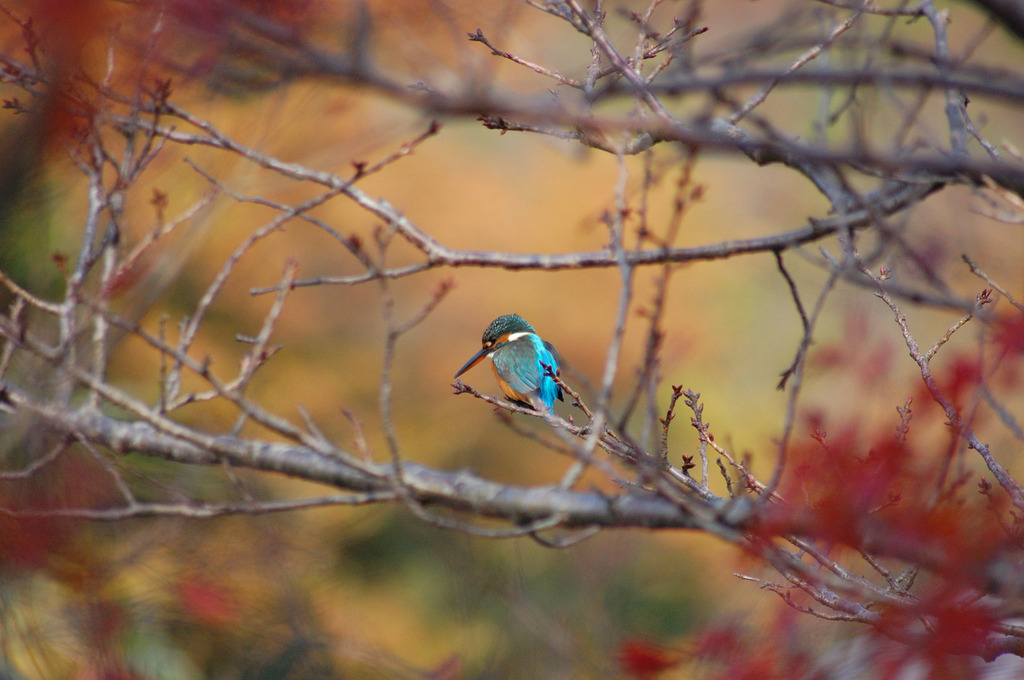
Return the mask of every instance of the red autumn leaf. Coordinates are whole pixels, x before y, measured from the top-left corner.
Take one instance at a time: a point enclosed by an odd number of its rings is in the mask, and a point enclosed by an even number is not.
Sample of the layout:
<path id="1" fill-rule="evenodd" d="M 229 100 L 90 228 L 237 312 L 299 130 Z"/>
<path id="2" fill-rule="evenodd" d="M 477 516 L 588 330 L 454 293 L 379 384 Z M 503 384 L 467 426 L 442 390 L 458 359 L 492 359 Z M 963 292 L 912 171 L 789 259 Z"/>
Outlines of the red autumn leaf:
<path id="1" fill-rule="evenodd" d="M 619 665 L 628 677 L 640 680 L 651 680 L 662 672 L 677 665 L 681 659 L 680 655 L 676 652 L 653 644 L 644 640 L 636 639 L 622 643 L 619 648 L 617 658 Z"/>

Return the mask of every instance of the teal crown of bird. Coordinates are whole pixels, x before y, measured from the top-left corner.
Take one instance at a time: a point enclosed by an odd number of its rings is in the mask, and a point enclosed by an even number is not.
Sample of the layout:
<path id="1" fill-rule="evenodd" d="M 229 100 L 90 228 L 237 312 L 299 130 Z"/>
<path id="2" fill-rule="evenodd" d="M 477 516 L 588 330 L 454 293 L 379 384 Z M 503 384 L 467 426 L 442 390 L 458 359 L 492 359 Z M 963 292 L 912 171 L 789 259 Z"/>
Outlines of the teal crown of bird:
<path id="1" fill-rule="evenodd" d="M 507 314 L 497 317 L 484 331 L 481 342 L 482 347 L 453 377 L 458 377 L 487 357 L 492 360 L 492 367 L 499 386 L 504 395 L 514 402 L 531 407 L 536 410 L 552 411 L 555 398 L 564 401 L 562 391 L 551 375 L 559 375 L 560 356 L 552 345 L 538 336 L 534 328 L 518 314 Z"/>

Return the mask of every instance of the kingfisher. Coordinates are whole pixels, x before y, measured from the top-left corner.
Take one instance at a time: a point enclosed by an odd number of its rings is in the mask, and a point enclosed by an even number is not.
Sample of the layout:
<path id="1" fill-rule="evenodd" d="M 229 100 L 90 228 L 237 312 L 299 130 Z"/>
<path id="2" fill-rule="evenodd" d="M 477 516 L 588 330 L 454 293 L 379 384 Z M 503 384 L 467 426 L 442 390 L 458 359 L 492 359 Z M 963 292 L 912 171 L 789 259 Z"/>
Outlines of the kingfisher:
<path id="1" fill-rule="evenodd" d="M 487 327 L 482 336 L 482 347 L 453 377 L 459 377 L 486 357 L 492 358 L 492 367 L 499 386 L 504 394 L 512 401 L 541 411 L 542 407 L 548 411 L 552 411 L 555 398 L 564 401 L 561 388 L 550 376 L 559 374 L 559 356 L 554 347 L 539 337 L 532 326 L 517 314 L 507 314 L 498 317 Z"/>

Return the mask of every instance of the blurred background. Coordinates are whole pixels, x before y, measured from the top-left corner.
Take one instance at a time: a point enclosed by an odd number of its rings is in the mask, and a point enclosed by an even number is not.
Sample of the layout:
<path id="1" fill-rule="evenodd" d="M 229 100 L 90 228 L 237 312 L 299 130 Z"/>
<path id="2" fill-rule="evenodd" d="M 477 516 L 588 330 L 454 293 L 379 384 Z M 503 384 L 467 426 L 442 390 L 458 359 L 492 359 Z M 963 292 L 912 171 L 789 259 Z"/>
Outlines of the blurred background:
<path id="1" fill-rule="evenodd" d="M 527 539 L 489 540 L 426 525 L 402 507 L 371 506 L 208 520 L 142 519 L 114 523 L 0 518 L 0 678 L 644 678 L 622 660 L 630 651 L 686 659 L 714 637 L 781 629 L 806 648 L 853 636 L 858 630 L 794 616 L 771 594 L 733 575 L 757 567 L 725 543 L 687 532 L 605 532 L 558 551 Z M 152 16 L 129 3 L 48 1 L 9 6 L 42 36 L 60 35 L 66 54 L 50 54 L 57 69 L 82 69 L 101 79 L 111 59 L 115 87 L 140 76 L 128 47 L 161 43 L 146 77 L 170 76 L 173 102 L 235 140 L 273 157 L 346 176 L 356 163 L 380 160 L 427 129 L 433 119 L 409 103 L 334 79 L 286 78 L 237 46 L 221 22 L 231 5 L 181 1 L 158 39 L 144 32 Z M 395 425 L 402 454 L 412 461 L 520 485 L 556 483 L 573 462 L 506 427 L 479 399 L 452 393 L 452 374 L 478 349 L 483 328 L 497 315 L 518 312 L 560 350 L 567 380 L 593 399 L 614 327 L 621 281 L 617 270 L 534 271 L 438 269 L 390 283 L 398 319 L 410 318 L 450 279 L 455 286 L 433 313 L 399 340 L 392 376 Z M 618 169 L 612 155 L 549 136 L 488 130 L 472 117 L 440 116 L 441 132 L 360 185 L 370 195 L 383 197 L 441 243 L 456 249 L 526 253 L 594 252 L 609 243 L 602 215 L 613 209 Z M 770 254 L 676 267 L 668 291 L 656 408 L 662 416 L 674 384 L 700 392 L 716 439 L 765 478 L 770 475 L 787 399 L 775 386 L 797 351 L 802 331 L 790 292 Z M 366 57 L 406 82 L 516 93 L 540 101 L 554 83 L 465 38 L 478 28 L 500 49 L 580 79 L 590 61 L 590 41 L 557 18 L 518 2 L 262 2 L 257 9 L 323 46 L 350 44 L 367 27 Z M 378 398 L 385 332 L 379 285 L 305 287 L 292 291 L 271 340 L 283 347 L 259 372 L 246 395 L 272 412 L 302 423 L 301 406 L 329 438 L 351 449 L 357 435 L 343 411 L 352 411 L 378 460 L 386 458 Z M 900 422 L 895 408 L 914 396 L 922 442 L 948 446 L 938 411 L 928 405 L 889 310 L 865 290 L 841 283 L 827 301 L 817 328 L 794 437 L 805 442 L 813 430 L 891 432 Z M 87 185 L 59 140 L 60 116 L 39 119 L 6 111 L 0 120 L 6 166 L 0 262 L 12 279 L 37 294 L 61 297 L 65 272 L 61 261 L 79 250 Z M 278 213 L 221 192 L 145 256 L 112 304 L 153 331 L 163 322 L 171 336 L 238 245 Z M 790 169 L 702 151 L 690 178 L 700 195 L 687 206 L 675 245 L 691 246 L 784 232 L 826 215 L 827 202 Z M 292 221 L 245 252 L 212 309 L 194 350 L 227 370 L 246 349 L 234 336 L 255 334 L 274 297 L 250 292 L 279 283 L 288 260 L 298 261 L 298 279 L 363 273 L 339 242 L 308 223 Z M 966 252 L 1020 299 L 1024 294 L 1024 230 L 984 217 L 985 202 L 965 187 L 936 193 L 902 219 L 903 237 L 961 297 L 973 298 L 984 286 L 959 259 Z M 137 243 L 159 223 L 188 209 L 213 188 L 196 166 L 234 194 L 293 204 L 317 193 L 232 153 L 169 143 L 125 196 L 124 244 Z M 710 29 L 693 42 L 693 59 L 714 69 L 766 27 L 792 20 L 795 32 L 832 24 L 818 3 L 720 1 L 702 4 L 698 23 Z M 69 465 L 26 482 L 0 481 L 0 492 L 101 504 L 112 496 L 102 471 Z M 660 270 L 639 271 L 611 407 L 622 408 L 643 363 L 646 324 Z M 232 476 L 130 456 L 122 464 L 154 486 L 202 499 L 233 493 Z M 115 347 L 111 379 L 147 401 L 156 399 L 159 361 L 150 348 L 129 335 Z M 664 146 L 647 159 L 657 179 L 646 196 L 650 224 L 663 229 L 685 164 L 681 149 Z M 818 94 L 798 88 L 770 98 L 760 111 L 790 134 L 811 136 Z M 380 221 L 341 197 L 314 211 L 315 216 L 372 252 Z M 984 132 L 990 139 L 1021 144 L 1022 113 L 1009 105 L 985 103 Z M 785 256 L 808 307 L 827 277 L 811 244 L 806 257 Z M 907 307 L 921 342 L 933 342 L 962 315 L 958 310 Z M 298 481 L 240 475 L 248 492 L 268 498 L 323 493 Z M 217 433 L 230 431 L 237 414 L 225 406 L 196 405 L 177 415 Z M 1018 68 L 1024 54 L 997 30 L 979 46 L 976 59 Z M 671 463 L 696 453 L 698 443 L 683 411 L 671 431 Z M 884 131 L 900 121 L 882 102 L 863 101 L 862 134 Z M 964 9 L 950 25 L 951 43 L 961 49 L 984 27 L 984 17 Z M 944 144 L 941 106 L 921 116 L 922 143 Z M 22 28 L 7 17 L 3 53 L 24 60 Z M 686 661 L 663 677 L 708 677 L 718 669 L 712 662 Z M 630 202 L 637 206 L 645 159 L 627 158 Z M 698 5 L 667 1 L 654 14 L 666 26 Z M 498 391 L 483 364 L 462 379 L 487 395 Z M 950 358 L 975 347 L 978 330 L 968 329 L 951 340 Z M 387 252 L 390 266 L 420 261 L 412 248 L 397 245 Z M 909 39 L 929 44 L 928 26 L 899 26 Z M 991 445 L 1008 450 L 1010 436 L 995 434 Z"/>

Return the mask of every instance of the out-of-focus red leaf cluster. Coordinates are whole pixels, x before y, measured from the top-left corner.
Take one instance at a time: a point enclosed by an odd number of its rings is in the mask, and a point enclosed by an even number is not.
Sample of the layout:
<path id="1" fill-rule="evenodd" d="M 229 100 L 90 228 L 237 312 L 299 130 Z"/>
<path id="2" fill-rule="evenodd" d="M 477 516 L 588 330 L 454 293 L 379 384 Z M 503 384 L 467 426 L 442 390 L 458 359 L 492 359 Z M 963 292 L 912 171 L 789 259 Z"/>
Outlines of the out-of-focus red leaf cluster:
<path id="1" fill-rule="evenodd" d="M 240 58 L 267 70 L 275 77 L 277 50 L 300 43 L 317 20 L 312 0 L 174 0 L 162 3 L 120 3 L 101 0 L 23 0 L 9 16 L 0 17 L 0 35 L 11 41 L 20 39 L 25 44 L 23 62 L 43 99 L 34 103 L 18 102 L 18 106 L 37 115 L 37 125 L 30 131 L 46 145 L 74 138 L 90 128 L 86 119 L 96 109 L 112 107 L 116 98 L 109 98 L 101 92 L 109 89 L 130 100 L 137 88 L 157 88 L 156 83 L 215 76 L 224 62 Z M 124 58 L 125 52 L 134 53 L 134 58 Z M 121 57 L 110 61 L 111 53 Z"/>
<path id="2" fill-rule="evenodd" d="M 789 533 L 811 536 L 833 544 L 874 551 L 892 557 L 922 560 L 967 585 L 981 586 L 983 564 L 1011 540 L 998 520 L 1004 514 L 998 504 L 1003 495 L 985 499 L 969 483 L 969 476 L 943 479 L 948 468 L 941 459 L 924 460 L 909 442 L 891 433 L 873 435 L 856 426 L 849 425 L 832 433 L 819 429 L 790 449 L 786 473 L 778 491 L 786 501 L 771 506 L 764 522 L 757 529 L 766 540 Z M 950 448 L 943 455 L 954 456 L 956 449 Z"/>
<path id="3" fill-rule="evenodd" d="M 35 475 L 32 485 L 19 480 L 12 480 L 8 494 L 0 485 L 0 505 L 13 513 L 26 513 L 20 516 L 13 514 L 0 515 L 0 573 L 9 570 L 32 570 L 50 567 L 54 556 L 73 554 L 75 550 L 74 539 L 80 521 L 52 514 L 28 514 L 34 511 L 53 511 L 63 507 L 98 507 L 104 504 L 114 505 L 109 479 L 93 465 L 82 459 L 67 454 Z M 65 571 L 70 580 L 75 576 Z"/>
<path id="4" fill-rule="evenodd" d="M 97 0 L 27 0 L 21 4 L 18 19 L 24 22 L 23 31 L 30 45 L 39 44 L 41 51 L 49 57 L 49 61 L 69 66 L 77 66 L 86 46 L 106 32 L 117 14 L 116 4 Z"/>
<path id="5" fill-rule="evenodd" d="M 725 680 L 779 680 L 799 677 L 811 680 L 836 677 L 836 662 L 852 664 L 859 669 L 856 677 L 871 677 L 880 680 L 896 680 L 909 677 L 926 677 L 938 680 L 964 680 L 977 677 L 977 654 L 982 651 L 988 633 L 993 630 L 994 622 L 977 604 L 964 604 L 966 592 L 933 589 L 913 608 L 880 611 L 881 622 L 877 628 L 860 628 L 861 635 L 842 642 L 830 660 L 814 656 L 810 651 L 816 643 L 800 624 L 800 616 L 789 606 L 780 604 L 775 615 L 758 624 L 723 623 L 710 628 L 692 640 L 692 654 L 685 659 L 700 665 L 703 677 Z M 897 640 L 920 640 L 912 644 L 901 644 Z"/>
<path id="6" fill-rule="evenodd" d="M 0 573 L 16 570 L 33 570 L 47 565 L 52 555 L 62 549 L 73 535 L 75 523 L 69 520 L 51 517 L 22 517 L 0 516 Z"/>
<path id="7" fill-rule="evenodd" d="M 245 17 L 283 31 L 294 31 L 293 36 L 297 37 L 312 24 L 317 14 L 314 0 L 174 0 L 164 3 L 118 3 L 105 0 L 23 0 L 18 8 L 19 19 L 31 21 L 36 36 L 44 38 L 47 50 L 61 49 L 61 56 L 73 60 L 81 56 L 84 48 L 96 40 L 106 41 L 111 37 L 111 28 L 134 30 L 152 30 L 161 16 L 169 16 L 172 22 L 161 24 L 162 29 L 170 32 L 186 30 L 227 38 L 233 20 Z M 125 34 L 126 40 L 135 40 L 146 36 Z"/>
<path id="8" fill-rule="evenodd" d="M 995 337 L 996 343 L 1003 351 L 1012 356 L 1020 357 L 1024 356 L 1024 312 L 999 320 L 996 324 L 996 332 Z"/>
<path id="9" fill-rule="evenodd" d="M 975 357 L 962 354 L 953 355 L 952 362 L 941 373 L 938 377 L 940 388 L 948 399 L 957 407 L 961 407 L 972 398 L 983 377 L 983 369 L 980 361 Z"/>
<path id="10" fill-rule="evenodd" d="M 184 576 L 177 584 L 176 589 L 177 598 L 181 607 L 188 616 L 205 625 L 215 627 L 228 626 L 237 622 L 240 614 L 240 608 L 234 596 L 225 586 L 216 583 L 201 575 L 192 574 Z"/>
<path id="11" fill-rule="evenodd" d="M 925 617 L 929 623 L 929 634 L 922 639 L 922 643 L 906 652 L 924 656 L 939 665 L 951 655 L 973 655 L 979 653 L 987 636 L 996 622 L 981 607 L 971 604 L 956 604 L 975 598 L 974 591 L 951 592 L 947 589 L 936 589 L 924 597 L 916 608 L 882 611 L 882 627 L 897 633 L 920 624 Z"/>
<path id="12" fill-rule="evenodd" d="M 884 643 L 884 635 L 889 635 L 898 640 L 913 635 L 919 642 L 911 645 L 889 645 L 890 652 L 879 663 L 885 677 L 904 677 L 906 668 L 927 669 L 927 677 L 939 680 L 958 680 L 977 677 L 975 661 L 978 656 L 983 656 L 987 636 L 992 632 L 996 622 L 977 602 L 975 591 L 956 592 L 945 587 L 925 591 L 917 607 L 882 611 L 878 632 L 884 634 L 878 638 L 879 643 Z M 922 625 L 927 620 L 927 629 Z"/>
<path id="13" fill-rule="evenodd" d="M 624 642 L 619 646 L 617 657 L 618 664 L 628 678 L 639 680 L 653 680 L 663 672 L 677 665 L 682 660 L 679 652 L 658 645 L 644 639 L 633 639 Z"/>
<path id="14" fill-rule="evenodd" d="M 692 660 L 709 672 L 706 677 L 733 680 L 766 680 L 798 677 L 812 679 L 818 677 L 808 655 L 802 651 L 800 642 L 791 635 L 797 630 L 791 624 L 793 620 L 793 610 L 785 608 L 780 610 L 774 620 L 767 621 L 756 632 L 746 629 L 737 623 L 723 623 L 707 629 L 693 640 Z"/>
<path id="15" fill-rule="evenodd" d="M 795 519 L 795 513 L 811 526 L 805 527 L 819 537 L 840 543 L 856 545 L 862 532 L 861 521 L 863 517 L 887 507 L 902 503 L 906 491 L 913 491 L 920 480 L 910 465 L 911 453 L 907 446 L 896 441 L 894 436 L 883 437 L 873 446 L 863 446 L 862 434 L 856 426 L 848 426 L 832 434 L 822 429 L 818 423 L 809 439 L 792 447 L 788 462 L 788 472 L 779 490 L 787 502 L 776 510 L 774 517 L 783 523 Z"/>

